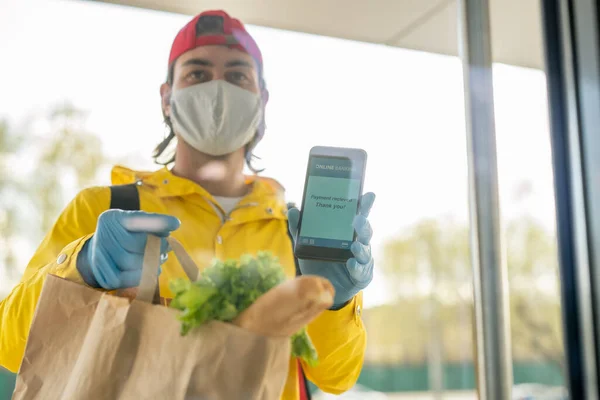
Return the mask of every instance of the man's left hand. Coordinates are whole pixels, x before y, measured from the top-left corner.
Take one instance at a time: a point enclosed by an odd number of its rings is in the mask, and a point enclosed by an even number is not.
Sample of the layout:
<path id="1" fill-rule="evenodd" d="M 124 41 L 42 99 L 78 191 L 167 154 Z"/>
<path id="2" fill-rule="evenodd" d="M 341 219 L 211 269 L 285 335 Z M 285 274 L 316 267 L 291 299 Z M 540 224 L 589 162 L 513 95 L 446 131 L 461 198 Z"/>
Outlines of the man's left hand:
<path id="1" fill-rule="evenodd" d="M 375 194 L 370 192 L 362 196 L 359 203 L 359 210 L 353 222 L 353 226 L 357 234 L 356 240 L 351 244 L 351 251 L 354 257 L 350 258 L 346 263 L 329 261 L 309 260 L 298 259 L 300 269 L 303 275 L 317 275 L 327 278 L 332 284 L 336 290 L 333 309 L 340 309 L 360 291 L 367 287 L 373 278 L 373 267 L 374 263 L 371 253 L 370 242 L 373 232 L 369 222 L 367 218 L 375 199 Z M 297 234 L 300 212 L 297 208 L 291 208 L 288 213 L 289 229 L 295 241 Z"/>

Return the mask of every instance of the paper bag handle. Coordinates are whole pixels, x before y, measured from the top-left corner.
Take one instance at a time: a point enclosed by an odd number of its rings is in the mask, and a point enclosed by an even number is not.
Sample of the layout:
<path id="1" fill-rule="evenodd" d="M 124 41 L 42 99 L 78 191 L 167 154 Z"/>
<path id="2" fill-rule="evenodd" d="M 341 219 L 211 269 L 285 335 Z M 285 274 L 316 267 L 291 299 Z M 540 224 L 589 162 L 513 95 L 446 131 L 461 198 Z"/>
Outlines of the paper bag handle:
<path id="1" fill-rule="evenodd" d="M 158 287 L 158 273 L 160 265 L 160 258 L 161 238 L 154 235 L 148 235 L 143 261 L 142 273 L 136 299 L 143 302 L 152 303 Z M 166 239 L 188 278 L 192 281 L 196 281 L 200 270 L 185 250 L 179 241 L 172 237 Z"/>
<path id="2" fill-rule="evenodd" d="M 190 281 L 195 281 L 198 279 L 199 271 L 198 267 L 186 251 L 183 246 L 178 240 L 173 237 L 168 237 L 167 241 L 172 249 L 178 260 L 186 275 Z"/>

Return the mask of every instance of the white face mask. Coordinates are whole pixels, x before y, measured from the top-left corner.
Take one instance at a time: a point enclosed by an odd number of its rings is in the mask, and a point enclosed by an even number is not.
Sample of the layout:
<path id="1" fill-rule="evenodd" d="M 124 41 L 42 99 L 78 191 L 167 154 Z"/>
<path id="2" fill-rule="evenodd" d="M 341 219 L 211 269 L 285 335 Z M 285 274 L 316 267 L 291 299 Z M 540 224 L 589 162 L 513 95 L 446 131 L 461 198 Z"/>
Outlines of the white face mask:
<path id="1" fill-rule="evenodd" d="M 260 125 L 262 117 L 262 103 L 261 96 L 241 88 L 222 80 L 214 80 L 175 91 L 171 98 L 171 121 L 175 132 L 181 136 L 184 141 L 199 151 L 210 155 L 217 156 L 228 154 L 238 150 L 251 141 Z"/>

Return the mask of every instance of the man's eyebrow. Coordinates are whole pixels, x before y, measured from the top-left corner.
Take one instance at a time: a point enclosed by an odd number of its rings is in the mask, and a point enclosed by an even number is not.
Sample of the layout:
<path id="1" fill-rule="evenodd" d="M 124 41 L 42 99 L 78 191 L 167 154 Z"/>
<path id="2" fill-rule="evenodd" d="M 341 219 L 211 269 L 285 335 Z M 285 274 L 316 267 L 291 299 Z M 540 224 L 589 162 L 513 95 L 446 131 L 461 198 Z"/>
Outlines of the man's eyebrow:
<path id="1" fill-rule="evenodd" d="M 243 67 L 254 68 L 254 67 L 250 62 L 240 59 L 236 60 L 230 61 L 225 64 L 226 67 Z"/>
<path id="2" fill-rule="evenodd" d="M 204 66 L 211 67 L 214 65 L 210 61 L 205 59 L 199 58 L 193 58 L 186 61 L 182 64 L 182 66 L 193 65 Z"/>

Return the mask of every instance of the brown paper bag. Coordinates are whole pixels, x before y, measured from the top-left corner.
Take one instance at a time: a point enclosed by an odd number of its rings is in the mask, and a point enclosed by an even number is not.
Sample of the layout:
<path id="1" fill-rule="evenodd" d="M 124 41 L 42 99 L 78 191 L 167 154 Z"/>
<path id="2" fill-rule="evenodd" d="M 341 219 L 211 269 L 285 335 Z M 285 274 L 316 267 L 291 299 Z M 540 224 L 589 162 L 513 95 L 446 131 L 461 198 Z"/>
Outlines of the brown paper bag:
<path id="1" fill-rule="evenodd" d="M 111 399 L 151 399 L 214 400 L 279 399 L 287 376 L 290 353 L 290 338 L 275 338 L 256 335 L 229 323 L 213 322 L 194 330 L 184 337 L 179 334 L 180 323 L 176 318 L 176 311 L 160 305 L 151 304 L 156 292 L 161 240 L 151 235 L 147 245 L 142 277 L 135 301 L 115 296 L 50 275 L 45 282 L 32 323 L 24 357 L 19 372 L 13 399 L 76 400 Z M 187 274 L 195 279 L 198 270 L 180 244 L 170 239 L 171 246 Z"/>

